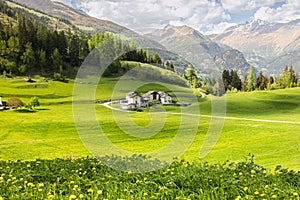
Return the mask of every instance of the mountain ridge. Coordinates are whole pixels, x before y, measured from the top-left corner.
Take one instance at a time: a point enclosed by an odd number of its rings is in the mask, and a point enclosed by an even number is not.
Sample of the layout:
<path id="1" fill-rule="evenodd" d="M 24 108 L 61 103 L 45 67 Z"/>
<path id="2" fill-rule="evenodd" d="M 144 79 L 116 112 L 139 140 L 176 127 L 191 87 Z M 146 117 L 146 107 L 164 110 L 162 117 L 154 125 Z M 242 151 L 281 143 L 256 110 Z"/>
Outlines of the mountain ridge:
<path id="1" fill-rule="evenodd" d="M 207 73 L 208 74 L 219 74 L 225 69 L 234 69 L 240 72 L 240 75 L 244 76 L 250 66 L 245 59 L 242 53 L 237 50 L 230 47 L 226 45 L 216 43 L 209 38 L 198 31 L 192 28 L 185 25 L 184 26 L 180 26 L 167 25 L 163 29 L 159 29 L 150 34 L 147 34 L 148 37 L 155 40 L 159 42 L 171 51 L 175 52 L 185 58 L 194 65 L 197 70 L 199 74 Z"/>
<path id="2" fill-rule="evenodd" d="M 261 20 L 254 20 L 250 22 L 232 27 L 231 27 L 221 34 L 209 37 L 214 41 L 231 46 L 243 52 L 248 62 L 256 67 L 257 69 L 265 71 L 265 73 L 279 75 L 286 65 L 300 65 L 300 59 L 296 58 L 290 59 L 292 54 L 298 55 L 300 52 L 300 18 L 286 23 L 272 23 Z M 300 72 L 299 68 L 297 72 Z"/>

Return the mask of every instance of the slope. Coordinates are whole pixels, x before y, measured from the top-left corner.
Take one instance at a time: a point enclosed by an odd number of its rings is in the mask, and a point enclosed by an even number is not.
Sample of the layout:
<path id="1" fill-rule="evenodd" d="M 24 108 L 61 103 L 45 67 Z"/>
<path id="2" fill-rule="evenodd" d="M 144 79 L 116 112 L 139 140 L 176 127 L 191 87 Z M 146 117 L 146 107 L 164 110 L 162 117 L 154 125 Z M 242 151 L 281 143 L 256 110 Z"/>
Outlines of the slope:
<path id="1" fill-rule="evenodd" d="M 37 1 L 33 0 L 25 0 L 27 1 L 19 0 L 14 1 L 24 5 L 30 8 L 32 8 L 43 12 L 49 15 L 54 16 L 60 19 L 68 20 L 69 21 L 81 30 L 88 33 L 95 32 L 111 32 L 123 36 L 123 39 L 130 40 L 134 40 L 137 46 L 142 46 L 145 48 L 147 47 L 152 48 L 165 49 L 163 46 L 156 42 L 142 36 L 126 28 L 116 24 L 109 21 L 99 19 L 91 17 L 84 13 L 76 10 L 64 4 L 56 2 L 53 2 L 49 0 L 41 0 Z"/>

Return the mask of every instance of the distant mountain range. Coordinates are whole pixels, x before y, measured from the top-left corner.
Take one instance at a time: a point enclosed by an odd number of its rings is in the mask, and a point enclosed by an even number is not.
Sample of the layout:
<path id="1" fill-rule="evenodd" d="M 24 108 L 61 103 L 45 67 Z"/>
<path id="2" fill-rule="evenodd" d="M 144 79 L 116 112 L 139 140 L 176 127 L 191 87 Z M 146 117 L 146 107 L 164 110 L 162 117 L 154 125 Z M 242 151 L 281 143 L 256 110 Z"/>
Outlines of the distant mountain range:
<path id="1" fill-rule="evenodd" d="M 240 50 L 245 56 L 248 62 L 259 69 L 262 69 L 267 74 L 274 74 L 278 75 L 285 67 L 287 65 L 293 65 L 295 70 L 299 73 L 300 69 L 300 19 L 287 23 L 269 23 L 265 21 L 258 20 L 229 28 L 223 34 L 211 36 L 212 41 L 213 40 Z"/>
<path id="2" fill-rule="evenodd" d="M 182 26 L 178 27 L 176 26 L 168 25 L 163 29 L 155 31 L 153 33 L 146 35 L 150 38 L 157 41 L 163 45 L 169 50 L 177 53 L 193 64 L 200 74 L 208 74 L 215 73 L 219 74 L 225 69 L 234 69 L 240 72 L 241 75 L 245 75 L 248 70 L 250 65 L 245 59 L 242 53 L 226 45 L 219 44 L 213 41 L 199 32 L 192 28 L 187 26 Z"/>

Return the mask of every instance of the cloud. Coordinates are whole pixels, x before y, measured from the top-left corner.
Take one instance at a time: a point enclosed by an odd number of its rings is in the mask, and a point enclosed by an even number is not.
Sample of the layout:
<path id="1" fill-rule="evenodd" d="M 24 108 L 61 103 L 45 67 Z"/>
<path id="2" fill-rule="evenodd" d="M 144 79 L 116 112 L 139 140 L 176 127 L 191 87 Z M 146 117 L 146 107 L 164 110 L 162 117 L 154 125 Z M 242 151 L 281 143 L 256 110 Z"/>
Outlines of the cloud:
<path id="1" fill-rule="evenodd" d="M 224 31 L 228 26 L 233 25 L 237 22 L 236 18 L 240 16 L 245 17 L 244 13 L 256 13 L 252 17 L 255 19 L 260 19 L 270 21 L 286 21 L 295 19 L 295 17 L 299 17 L 299 13 L 296 11 L 300 9 L 299 0 L 245 0 L 241 1 L 233 0 L 72 0 L 73 5 L 75 2 L 77 7 L 83 10 L 92 16 L 103 19 L 109 20 L 121 25 L 125 26 L 136 31 L 144 33 L 156 29 L 161 28 L 168 24 L 177 25 L 187 25 L 205 33 L 215 33 Z M 70 4 L 71 0 L 58 0 L 66 3 Z"/>
<path id="2" fill-rule="evenodd" d="M 300 8 L 300 4 L 299 0 L 288 0 L 286 4 L 284 4 L 281 6 L 276 8 L 264 7 L 260 8 L 256 13 L 255 12 L 254 19 L 259 19 L 272 22 L 279 22 L 283 23 L 291 21 L 300 18 L 300 11 L 299 13 Z"/>
<path id="3" fill-rule="evenodd" d="M 283 1 L 281 0 L 246 0 L 242 1 L 226 0 L 222 0 L 222 5 L 224 9 L 231 13 L 237 13 L 243 11 L 247 11 L 256 10 L 264 6 L 269 7 L 273 6 L 276 2 Z"/>
<path id="4" fill-rule="evenodd" d="M 124 0 L 120 1 L 114 0 L 83 0 L 81 1 L 77 1 L 77 7 L 82 9 L 92 16 L 112 21 L 138 31 L 152 30 L 157 28 L 161 28 L 166 25 L 165 22 L 169 22 L 172 24 L 186 24 L 200 30 L 207 25 L 214 23 L 219 23 L 225 21 L 230 20 L 230 16 L 223 8 L 221 4 L 214 1 L 208 0 L 195 1 L 191 0 Z"/>

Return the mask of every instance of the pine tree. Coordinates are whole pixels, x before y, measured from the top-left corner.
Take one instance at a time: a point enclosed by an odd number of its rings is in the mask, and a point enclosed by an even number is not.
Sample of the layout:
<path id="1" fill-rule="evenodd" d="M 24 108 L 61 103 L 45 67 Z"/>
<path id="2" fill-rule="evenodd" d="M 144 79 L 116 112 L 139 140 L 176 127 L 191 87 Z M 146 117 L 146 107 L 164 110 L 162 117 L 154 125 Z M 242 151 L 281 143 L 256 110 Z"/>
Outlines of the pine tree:
<path id="1" fill-rule="evenodd" d="M 249 74 L 247 78 L 247 91 L 251 91 L 255 90 L 255 74 L 253 66 L 251 65 L 250 67 Z"/>

